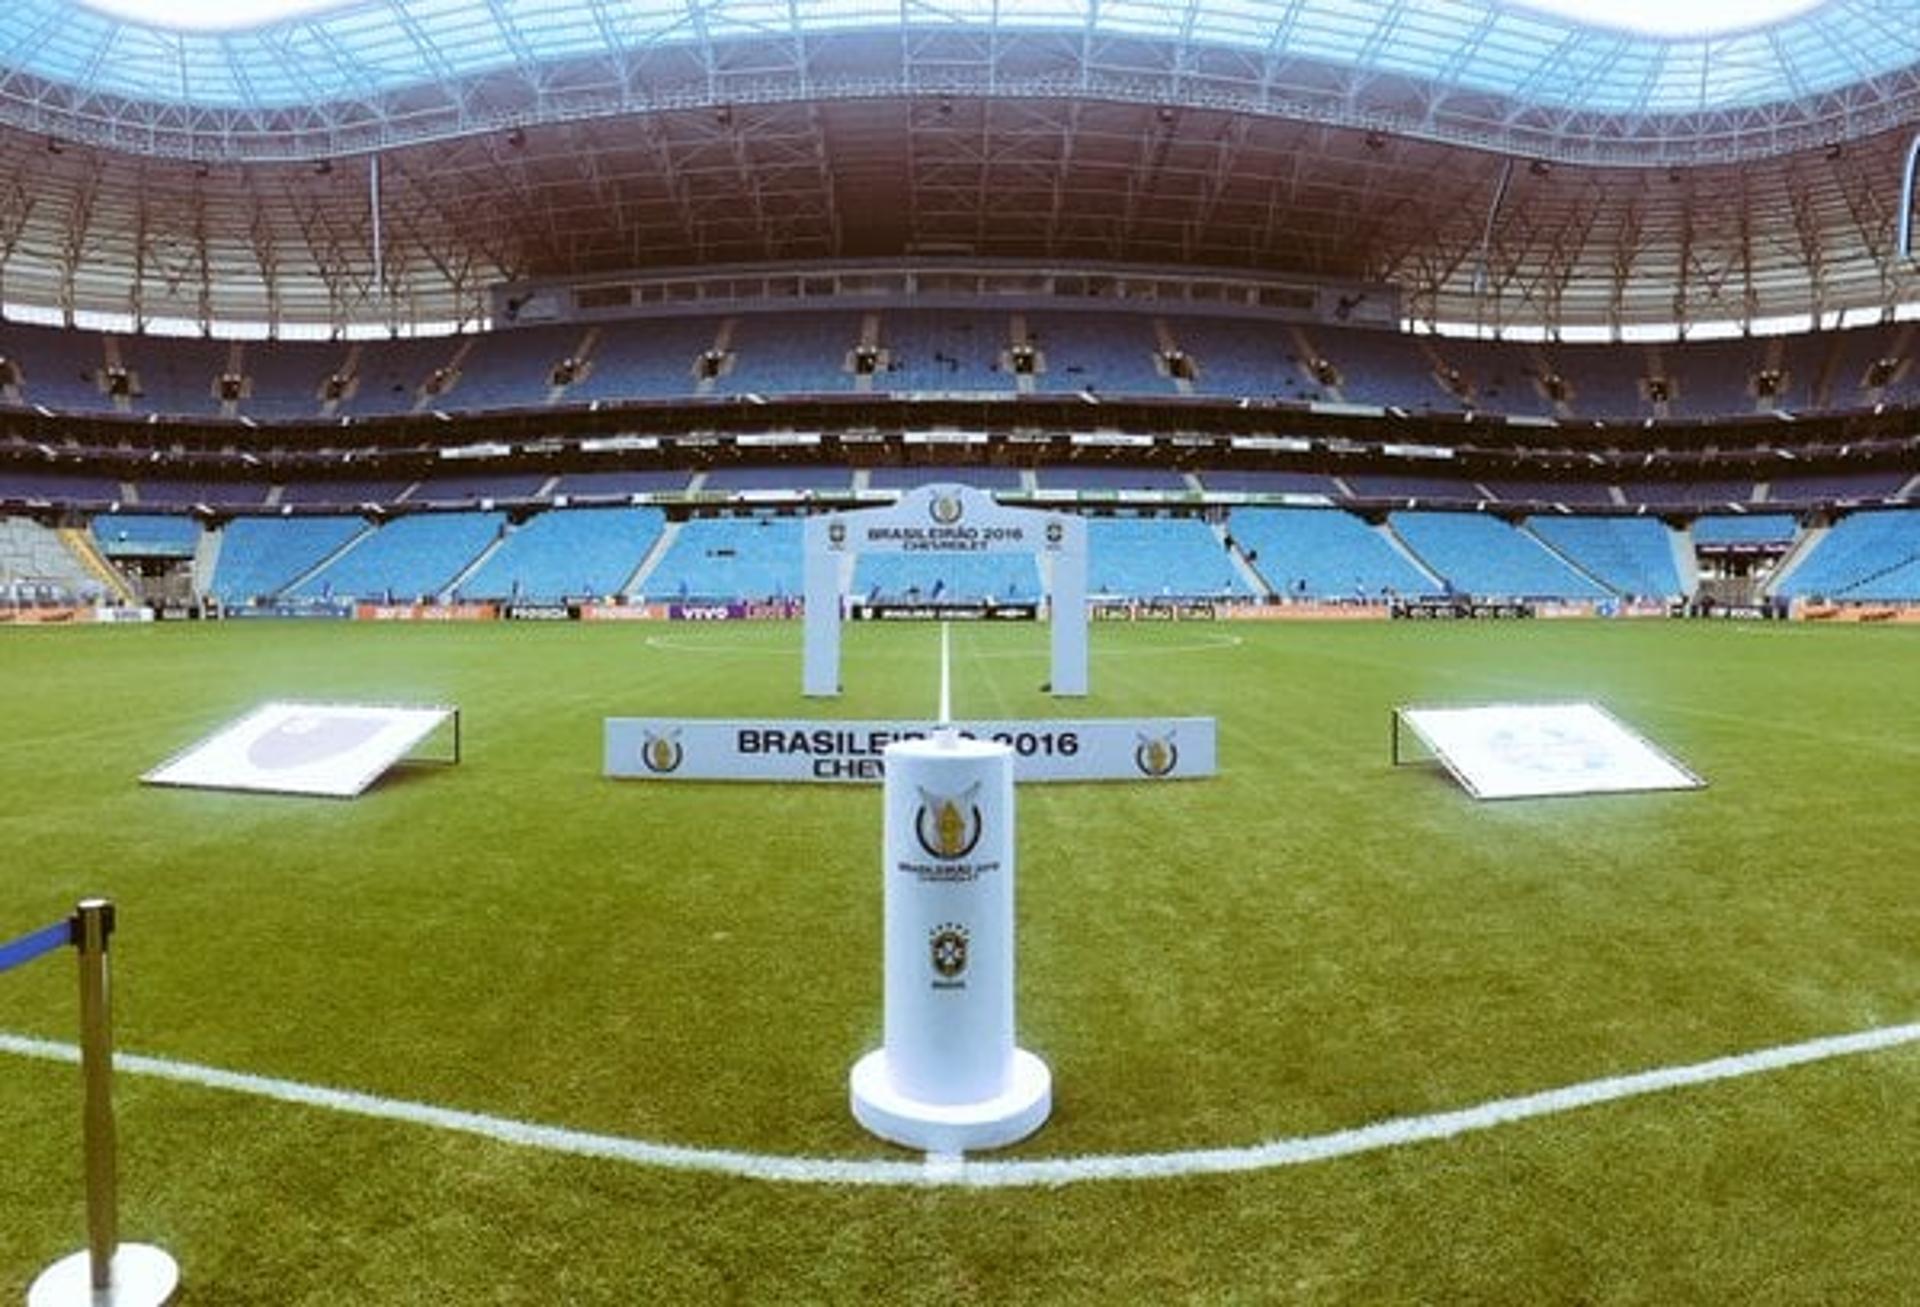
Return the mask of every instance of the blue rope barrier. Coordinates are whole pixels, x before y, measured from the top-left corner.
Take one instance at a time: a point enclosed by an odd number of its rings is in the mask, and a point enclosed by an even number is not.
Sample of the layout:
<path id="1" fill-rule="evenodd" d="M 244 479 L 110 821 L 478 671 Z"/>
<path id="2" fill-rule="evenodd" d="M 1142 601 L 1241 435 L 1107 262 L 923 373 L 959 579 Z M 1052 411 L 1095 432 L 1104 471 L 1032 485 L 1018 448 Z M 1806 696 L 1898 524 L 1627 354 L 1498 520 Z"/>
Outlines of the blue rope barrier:
<path id="1" fill-rule="evenodd" d="M 5 972 L 72 942 L 72 922 L 63 920 L 28 934 L 0 946 L 0 974 Z"/>

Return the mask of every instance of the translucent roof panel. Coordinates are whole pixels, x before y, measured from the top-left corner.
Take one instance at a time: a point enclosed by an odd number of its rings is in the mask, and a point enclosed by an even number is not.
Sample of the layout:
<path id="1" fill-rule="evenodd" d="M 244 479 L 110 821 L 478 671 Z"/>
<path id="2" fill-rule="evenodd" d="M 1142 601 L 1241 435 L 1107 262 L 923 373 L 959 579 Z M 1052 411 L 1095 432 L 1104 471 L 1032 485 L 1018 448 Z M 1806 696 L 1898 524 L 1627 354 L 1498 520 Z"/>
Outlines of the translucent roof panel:
<path id="1" fill-rule="evenodd" d="M 831 31 L 1000 27 L 1158 40 L 1309 58 L 1360 72 L 1381 71 L 1554 108 L 1618 115 L 1690 114 L 1790 101 L 1847 87 L 1920 64 L 1920 21 L 1887 0 L 1766 0 L 1742 6 L 1731 30 L 1668 36 L 1623 26 L 1619 5 L 1604 25 L 1567 16 L 1575 0 L 954 0 L 514 0 L 314 0 L 301 11 L 259 26 L 204 29 L 158 26 L 62 0 L 8 0 L 0 6 L 0 73 L 25 73 L 78 90 L 145 102 L 231 110 L 272 110 L 366 98 L 420 83 L 672 43 L 693 45 Z M 1680 14 L 1700 7 L 1673 2 L 1657 8 Z M 121 8 L 143 0 L 98 0 Z M 186 15 L 169 0 L 162 11 Z"/>

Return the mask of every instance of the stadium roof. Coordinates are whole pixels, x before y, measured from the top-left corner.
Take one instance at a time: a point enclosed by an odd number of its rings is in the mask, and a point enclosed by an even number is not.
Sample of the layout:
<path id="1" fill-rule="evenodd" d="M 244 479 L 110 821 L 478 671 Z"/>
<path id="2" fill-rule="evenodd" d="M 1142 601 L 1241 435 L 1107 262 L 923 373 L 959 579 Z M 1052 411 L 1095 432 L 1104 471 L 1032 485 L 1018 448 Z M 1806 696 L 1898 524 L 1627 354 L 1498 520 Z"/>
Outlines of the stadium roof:
<path id="1" fill-rule="evenodd" d="M 0 8 L 0 291 L 9 301 L 179 317 L 300 321 L 453 319 L 483 311 L 488 286 L 510 278 L 591 276 L 627 268 L 959 253 L 990 257 L 1243 267 L 1399 284 L 1423 314 L 1556 323 L 1741 318 L 1891 302 L 1916 288 L 1890 245 L 1904 135 L 1920 115 L 1920 27 L 1883 0 L 1740 9 L 1739 27 L 1674 36 L 1582 23 L 1555 10 L 1575 0 L 422 0 L 344 0 L 256 26 L 174 31 L 62 0 L 10 0 Z M 380 160 L 382 241 L 372 223 L 372 159 Z"/>

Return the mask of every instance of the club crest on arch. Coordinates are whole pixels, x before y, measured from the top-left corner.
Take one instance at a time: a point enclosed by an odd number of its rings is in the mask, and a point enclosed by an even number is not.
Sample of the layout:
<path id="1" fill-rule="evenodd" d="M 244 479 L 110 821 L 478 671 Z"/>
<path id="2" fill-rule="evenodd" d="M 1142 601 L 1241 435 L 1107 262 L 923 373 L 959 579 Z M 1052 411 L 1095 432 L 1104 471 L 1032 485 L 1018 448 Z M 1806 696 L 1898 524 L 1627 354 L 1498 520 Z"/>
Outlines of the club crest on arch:
<path id="1" fill-rule="evenodd" d="M 920 803 L 914 818 L 915 836 L 923 850 L 937 859 L 951 861 L 966 857 L 978 845 L 983 829 L 983 818 L 975 800 L 981 784 L 977 782 L 958 795 L 937 795 L 919 787 Z"/>
<path id="2" fill-rule="evenodd" d="M 1179 751 L 1174 739 L 1175 732 L 1170 730 L 1159 735 L 1140 734 L 1133 758 L 1137 768 L 1142 774 L 1151 778 L 1165 777 L 1177 768 L 1179 760 Z"/>
<path id="3" fill-rule="evenodd" d="M 653 774 L 665 774 L 673 772 L 680 766 L 683 759 L 683 748 L 679 741 L 681 730 L 676 729 L 663 733 L 645 731 L 641 749 L 641 762 Z"/>
<path id="4" fill-rule="evenodd" d="M 936 926 L 929 934 L 930 963 L 937 976 L 946 981 L 956 980 L 966 972 L 969 960 L 970 933 L 964 925 L 948 922 Z"/>

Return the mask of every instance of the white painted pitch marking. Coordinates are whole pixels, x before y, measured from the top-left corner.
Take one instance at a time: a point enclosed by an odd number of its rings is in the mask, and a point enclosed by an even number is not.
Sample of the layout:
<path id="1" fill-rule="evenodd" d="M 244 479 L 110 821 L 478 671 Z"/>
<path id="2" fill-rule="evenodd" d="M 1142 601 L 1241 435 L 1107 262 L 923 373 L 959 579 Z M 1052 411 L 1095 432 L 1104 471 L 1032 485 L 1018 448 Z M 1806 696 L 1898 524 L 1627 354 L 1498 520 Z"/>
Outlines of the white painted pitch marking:
<path id="1" fill-rule="evenodd" d="M 1920 1022 L 1858 1032 L 1575 1084 L 1429 1115 L 1397 1118 L 1326 1134 L 1278 1139 L 1255 1145 L 1158 1153 L 976 1162 L 956 1155 L 930 1154 L 916 1161 L 793 1157 L 665 1144 L 532 1123 L 164 1059 L 120 1053 L 114 1059 L 118 1071 L 363 1117 L 419 1125 L 552 1152 L 659 1168 L 782 1183 L 935 1188 L 1004 1188 L 1053 1187 L 1096 1181 L 1146 1180 L 1252 1172 L 1301 1165 L 1458 1137 L 1502 1126 L 1683 1088 L 1699 1086 L 1920 1043 Z M 72 1045 L 0 1032 L 0 1054 L 77 1064 L 80 1051 Z"/>
<path id="2" fill-rule="evenodd" d="M 950 623 L 943 621 L 941 625 L 941 657 L 938 714 L 938 725 L 945 726 L 951 724 Z"/>

